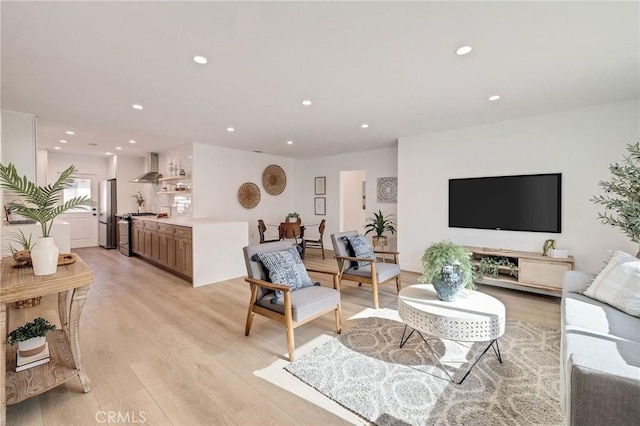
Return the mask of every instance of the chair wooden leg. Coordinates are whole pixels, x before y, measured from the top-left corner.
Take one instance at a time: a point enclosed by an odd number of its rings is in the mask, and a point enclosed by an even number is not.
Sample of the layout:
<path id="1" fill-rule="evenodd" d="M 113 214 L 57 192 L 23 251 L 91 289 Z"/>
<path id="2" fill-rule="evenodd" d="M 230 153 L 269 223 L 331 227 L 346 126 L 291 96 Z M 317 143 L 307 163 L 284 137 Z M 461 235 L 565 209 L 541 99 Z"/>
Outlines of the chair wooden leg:
<path id="1" fill-rule="evenodd" d="M 252 319 L 253 321 L 254 314 L 252 309 L 256 301 L 258 288 L 256 285 L 252 285 L 251 288 L 251 294 L 246 323 L 245 330 L 245 336 L 249 335 L 252 324 Z"/>
<path id="2" fill-rule="evenodd" d="M 401 283 L 400 276 L 397 276 L 396 279 L 397 292 L 399 293 L 401 289 Z"/>
<path id="3" fill-rule="evenodd" d="M 288 291 L 284 293 L 285 323 L 286 330 L 287 336 L 287 342 L 289 357 L 289 361 L 291 362 L 295 361 L 295 351 L 294 334 L 294 330 L 292 316 L 292 310 L 291 303 L 290 294 Z"/>
<path id="4" fill-rule="evenodd" d="M 322 242 L 321 240 L 321 244 L 322 256 L 323 260 L 325 260 L 325 256 L 324 247 Z"/>
<path id="5" fill-rule="evenodd" d="M 338 304 L 336 309 L 335 310 L 336 328 L 336 332 L 337 334 L 341 334 L 341 306 L 342 305 Z"/>
<path id="6" fill-rule="evenodd" d="M 372 284 L 372 290 L 373 296 L 374 308 L 377 309 L 379 308 L 378 295 L 378 284 L 375 279 L 374 282 Z"/>

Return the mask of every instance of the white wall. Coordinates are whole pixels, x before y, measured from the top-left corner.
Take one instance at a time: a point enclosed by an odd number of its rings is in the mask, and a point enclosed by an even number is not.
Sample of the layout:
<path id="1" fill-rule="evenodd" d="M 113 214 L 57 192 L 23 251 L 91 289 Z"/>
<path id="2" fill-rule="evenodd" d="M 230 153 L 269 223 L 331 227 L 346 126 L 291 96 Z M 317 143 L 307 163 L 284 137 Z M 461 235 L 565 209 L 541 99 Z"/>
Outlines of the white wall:
<path id="1" fill-rule="evenodd" d="M 576 269 L 597 273 L 607 258 L 607 250 L 618 249 L 635 254 L 639 248 L 617 229 L 603 225 L 596 219 L 598 211 L 603 210 L 589 201 L 592 196 L 600 193 L 598 182 L 609 178 L 608 165 L 613 162 L 621 161 L 627 144 L 636 142 L 640 136 L 638 99 L 630 101 L 435 133 L 403 138 L 399 140 L 398 156 L 399 184 L 399 226 L 403 229 L 411 229 L 411 233 L 401 233 L 398 240 L 402 269 L 420 272 L 420 258 L 425 248 L 433 242 L 448 238 L 457 243 L 468 245 L 541 252 L 544 239 L 556 239 L 558 248 L 566 248 L 576 258 Z M 455 178 L 561 172 L 563 176 L 562 201 L 562 234 L 448 228 L 448 179 Z"/>
<path id="2" fill-rule="evenodd" d="M 359 171 L 346 171 L 340 172 L 341 186 L 342 212 L 342 224 L 341 228 L 345 230 L 361 229 L 366 219 L 366 209 L 362 209 L 362 200 L 363 184 L 366 180 L 366 173 L 363 169 Z"/>
<path id="3" fill-rule="evenodd" d="M 258 243 L 257 219 L 262 219 L 268 224 L 278 224 L 283 221 L 288 213 L 294 211 L 294 194 L 298 179 L 293 167 L 294 159 L 194 143 L 193 148 L 193 218 L 212 218 L 226 220 L 249 221 L 249 240 L 251 244 Z M 270 164 L 276 164 L 283 168 L 287 176 L 287 186 L 281 194 L 275 196 L 267 193 L 262 186 L 262 173 Z M 259 203 L 254 209 L 246 209 L 240 205 L 237 196 L 238 189 L 244 182 L 254 182 L 259 188 L 262 196 Z"/>
<path id="4" fill-rule="evenodd" d="M 34 115 L 2 110 L 1 113 L 2 126 L 1 130 L 2 148 L 2 164 L 13 163 L 19 175 L 22 176 L 26 175 L 31 182 L 36 182 L 36 152 L 37 148 L 36 139 L 36 118 Z"/>
<path id="5" fill-rule="evenodd" d="M 78 173 L 95 175 L 98 181 L 106 179 L 108 174 L 107 165 L 107 159 L 104 157 L 90 156 L 49 152 L 48 156 L 47 179 L 48 184 L 55 182 L 58 178 L 60 173 L 66 169 L 72 164 L 76 166 Z M 94 199 L 97 200 L 97 193 Z"/>
<path id="6" fill-rule="evenodd" d="M 396 147 L 306 160 L 298 160 L 296 164 L 299 180 L 295 201 L 296 208 L 305 222 L 309 218 L 314 218 L 313 223 L 319 222 L 322 218 L 326 219 L 325 240 L 325 247 L 331 247 L 330 237 L 332 233 L 339 232 L 340 210 L 340 171 L 362 170 L 366 171 L 366 194 L 367 200 L 366 217 L 372 217 L 380 208 L 384 214 L 396 214 L 397 204 L 391 203 L 377 203 L 377 177 L 398 177 L 398 155 Z M 326 176 L 326 190 L 327 212 L 326 216 L 314 216 L 314 178 L 318 176 Z M 390 239 L 389 249 L 395 249 L 395 242 Z M 358 229 L 362 233 L 362 228 Z"/>
<path id="7" fill-rule="evenodd" d="M 146 184 L 131 182 L 131 180 L 141 175 L 144 171 L 145 167 L 144 165 L 145 159 L 140 157 L 127 157 L 119 155 L 116 160 L 115 178 L 117 179 L 117 210 L 118 214 L 137 212 L 138 206 L 133 196 L 139 191 L 143 193 L 146 200 L 151 201 L 150 196 L 152 184 Z M 156 212 L 153 205 L 148 204 L 145 208 L 149 211 Z"/>

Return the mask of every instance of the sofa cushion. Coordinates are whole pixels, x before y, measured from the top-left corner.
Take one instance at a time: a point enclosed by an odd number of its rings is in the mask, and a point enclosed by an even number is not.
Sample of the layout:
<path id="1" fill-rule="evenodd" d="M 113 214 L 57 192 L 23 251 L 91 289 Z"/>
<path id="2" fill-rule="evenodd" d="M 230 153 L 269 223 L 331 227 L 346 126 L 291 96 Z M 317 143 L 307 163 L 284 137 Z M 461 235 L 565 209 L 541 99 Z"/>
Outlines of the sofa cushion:
<path id="1" fill-rule="evenodd" d="M 607 304 L 592 299 L 583 295 L 575 293 L 566 293 L 563 298 L 562 302 L 563 320 L 563 326 L 567 331 L 586 332 L 592 335 L 599 335 L 603 337 L 614 336 L 619 339 L 632 341 L 640 343 L 640 318 L 633 317 Z"/>
<path id="2" fill-rule="evenodd" d="M 292 247 L 285 250 L 272 252 L 256 253 L 262 264 L 269 270 L 269 277 L 271 282 L 288 286 L 295 290 L 302 288 L 308 287 L 313 285 L 304 265 L 296 248 Z M 275 294 L 279 296 L 278 292 Z"/>
<path id="3" fill-rule="evenodd" d="M 606 303 L 627 313 L 636 317 L 640 317 L 640 259 L 620 251 L 615 251 L 610 258 L 608 263 L 596 277 L 591 285 L 584 291 L 584 295 L 596 300 Z"/>

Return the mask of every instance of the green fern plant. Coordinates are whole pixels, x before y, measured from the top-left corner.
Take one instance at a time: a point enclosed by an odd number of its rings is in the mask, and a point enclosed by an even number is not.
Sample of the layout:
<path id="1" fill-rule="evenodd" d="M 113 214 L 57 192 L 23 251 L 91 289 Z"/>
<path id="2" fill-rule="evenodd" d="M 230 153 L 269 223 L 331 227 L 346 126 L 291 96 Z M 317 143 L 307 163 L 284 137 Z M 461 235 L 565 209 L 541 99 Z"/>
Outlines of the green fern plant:
<path id="1" fill-rule="evenodd" d="M 73 164 L 62 172 L 55 183 L 45 186 L 38 186 L 25 176 L 20 177 L 14 165 L 10 162 L 7 166 L 0 164 L 0 186 L 24 198 L 24 204 L 13 202 L 8 203 L 6 207 L 26 218 L 34 220 L 40 224 L 43 237 L 49 237 L 54 219 L 62 213 L 82 206 L 91 207 L 95 203 L 87 196 L 76 197 L 61 204 L 61 199 L 64 190 L 72 185 L 77 170 Z"/>
<path id="2" fill-rule="evenodd" d="M 427 248 L 422 256 L 423 274 L 417 280 L 422 283 L 429 283 L 433 282 L 433 278 L 441 275 L 442 271 L 445 266 L 458 264 L 460 272 L 463 278 L 464 286 L 473 290 L 476 286 L 474 282 L 474 275 L 475 267 L 471 259 L 472 253 L 463 246 L 452 243 L 451 241 L 446 240 L 440 242 L 434 243 Z"/>
<path id="3" fill-rule="evenodd" d="M 512 262 L 506 257 L 496 257 L 488 256 L 482 258 L 479 263 L 478 268 L 478 273 L 484 275 L 482 276 L 490 275 L 494 277 L 498 277 L 500 272 L 500 267 L 504 267 L 509 269 L 509 275 L 517 278 L 518 274 L 518 270 L 516 264 Z"/>

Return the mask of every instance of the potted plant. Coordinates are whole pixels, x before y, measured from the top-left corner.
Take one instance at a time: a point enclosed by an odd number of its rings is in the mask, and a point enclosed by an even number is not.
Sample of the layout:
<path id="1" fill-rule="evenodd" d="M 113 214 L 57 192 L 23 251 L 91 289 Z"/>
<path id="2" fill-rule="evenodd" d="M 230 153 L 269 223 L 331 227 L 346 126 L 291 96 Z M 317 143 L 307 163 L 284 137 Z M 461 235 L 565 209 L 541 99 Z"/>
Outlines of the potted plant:
<path id="1" fill-rule="evenodd" d="M 364 226 L 365 231 L 366 229 L 365 236 L 373 231 L 376 235 L 372 238 L 374 246 L 387 246 L 387 237 L 382 234 L 388 230 L 392 235 L 396 232 L 395 225 L 392 219 L 394 215 L 390 214 L 386 216 L 380 211 L 373 213 L 374 217 L 366 218 L 367 222 Z"/>
<path id="2" fill-rule="evenodd" d="M 504 271 L 509 270 L 509 275 L 517 278 L 518 272 L 516 264 L 514 263 L 506 257 L 502 257 L 486 256 L 481 259 L 478 265 L 478 273 L 484 276 L 490 275 L 497 278 L 502 269 Z"/>
<path id="3" fill-rule="evenodd" d="M 138 206 L 138 213 L 142 213 L 142 209 L 145 205 L 146 201 L 140 191 L 139 190 L 136 194 L 132 195 L 133 199 L 134 197 Z"/>
<path id="4" fill-rule="evenodd" d="M 291 212 L 293 213 L 288 213 L 287 218 L 287 222 L 297 222 L 299 218 L 300 214 L 296 212 Z"/>
<path id="5" fill-rule="evenodd" d="M 600 181 L 599 186 L 603 189 L 605 194 L 592 197 L 591 202 L 605 206 L 605 213 L 598 213 L 598 218 L 604 224 L 608 224 L 621 230 L 635 243 L 640 243 L 640 199 L 639 195 L 640 187 L 640 142 L 627 145 L 628 156 L 624 156 L 624 161 L 622 165 L 615 163 L 608 166 L 612 176 L 610 181 Z M 635 257 L 640 258 L 640 250 Z"/>
<path id="6" fill-rule="evenodd" d="M 50 233 L 55 218 L 65 212 L 83 206 L 90 207 L 95 203 L 87 196 L 76 197 L 62 203 L 61 199 L 64 190 L 72 185 L 77 170 L 73 164 L 62 172 L 55 183 L 41 187 L 29 180 L 26 176 L 20 177 L 14 165 L 10 162 L 7 166 L 0 164 L 0 186 L 18 195 L 23 197 L 24 203 L 12 202 L 5 206 L 26 218 L 34 220 L 41 225 L 42 236 L 38 240 L 31 251 L 31 257 L 35 275 L 45 275 L 55 273 L 57 266 L 59 249 L 55 246 Z"/>
<path id="7" fill-rule="evenodd" d="M 56 329 L 56 326 L 50 323 L 46 319 L 39 317 L 30 322 L 27 323 L 22 326 L 17 328 L 9 333 L 7 337 L 7 343 L 11 345 L 18 344 L 18 351 L 21 356 L 25 357 L 34 355 L 40 353 L 44 349 L 46 341 L 45 337 L 48 332 Z"/>
<path id="8" fill-rule="evenodd" d="M 465 287 L 471 289 L 475 288 L 474 277 L 474 265 L 471 259 L 472 253 L 464 247 L 447 240 L 431 244 L 425 251 L 422 257 L 423 275 L 418 278 L 419 282 L 433 284 L 439 299 L 445 301 L 455 301 L 460 291 Z"/>

